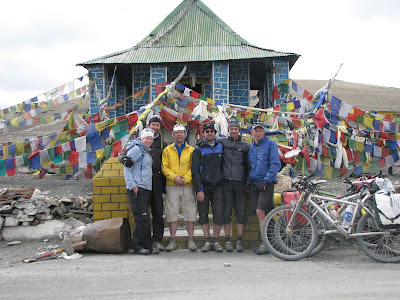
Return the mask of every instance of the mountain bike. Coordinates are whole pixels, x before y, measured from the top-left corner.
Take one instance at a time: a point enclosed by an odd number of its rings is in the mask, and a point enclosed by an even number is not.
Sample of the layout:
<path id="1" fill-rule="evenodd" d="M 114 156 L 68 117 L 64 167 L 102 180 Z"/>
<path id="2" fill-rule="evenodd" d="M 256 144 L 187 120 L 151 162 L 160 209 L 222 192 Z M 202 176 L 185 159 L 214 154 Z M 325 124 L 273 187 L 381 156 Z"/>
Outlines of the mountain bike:
<path id="1" fill-rule="evenodd" d="M 309 181 L 309 177 L 304 177 L 298 189 L 302 192 L 295 205 L 287 205 L 278 207 L 268 213 L 263 223 L 261 233 L 263 241 L 270 253 L 283 260 L 298 260 L 309 256 L 315 248 L 319 239 L 319 233 L 326 235 L 338 232 L 348 238 L 355 238 L 361 250 L 371 258 L 380 262 L 400 262 L 400 229 L 383 229 L 379 227 L 371 207 L 371 194 L 369 190 L 373 185 L 375 179 L 370 179 L 356 182 L 360 187 L 358 193 L 340 199 L 312 194 L 312 185 Z M 346 222 L 342 220 L 332 218 L 326 208 L 326 203 L 337 203 L 344 206 L 354 213 L 348 214 Z M 315 215 L 324 224 L 329 226 L 317 226 Z M 362 215 L 356 227 L 355 222 L 358 215 Z M 314 218 L 306 209 L 313 212 Z"/>

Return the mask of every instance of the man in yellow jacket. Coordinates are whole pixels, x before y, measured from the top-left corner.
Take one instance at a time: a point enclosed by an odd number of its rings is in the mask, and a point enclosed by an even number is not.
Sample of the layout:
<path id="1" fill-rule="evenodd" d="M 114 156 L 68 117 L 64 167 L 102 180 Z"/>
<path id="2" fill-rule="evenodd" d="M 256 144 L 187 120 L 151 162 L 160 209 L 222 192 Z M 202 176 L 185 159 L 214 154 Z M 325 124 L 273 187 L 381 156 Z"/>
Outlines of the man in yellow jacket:
<path id="1" fill-rule="evenodd" d="M 196 205 L 194 193 L 191 169 L 192 156 L 194 148 L 187 144 L 185 140 L 187 134 L 184 126 L 180 124 L 176 124 L 173 129 L 172 134 L 175 142 L 164 149 L 162 156 L 162 171 L 166 178 L 165 220 L 169 222 L 171 238 L 169 243 L 165 249 L 167 251 L 172 251 L 176 249 L 176 242 L 175 238 L 178 225 L 178 217 L 180 202 L 182 205 L 182 209 L 186 224 L 186 228 L 189 236 L 188 247 L 189 251 L 196 251 L 197 247 L 193 239 L 194 233 L 194 223 L 196 220 Z"/>

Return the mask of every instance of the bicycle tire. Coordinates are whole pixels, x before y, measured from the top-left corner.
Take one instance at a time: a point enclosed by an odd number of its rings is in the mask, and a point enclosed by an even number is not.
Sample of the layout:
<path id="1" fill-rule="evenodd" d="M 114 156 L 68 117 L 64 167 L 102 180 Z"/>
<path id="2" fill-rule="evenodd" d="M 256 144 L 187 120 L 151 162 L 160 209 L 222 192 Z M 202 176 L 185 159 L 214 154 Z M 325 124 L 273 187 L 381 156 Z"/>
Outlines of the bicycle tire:
<path id="1" fill-rule="evenodd" d="M 313 216 L 315 222 L 317 226 L 318 232 L 318 237 L 317 244 L 310 254 L 309 253 L 308 257 L 311 257 L 317 254 L 323 250 L 326 246 L 328 239 L 328 235 L 325 234 L 328 228 L 327 223 L 320 213 L 317 213 L 317 214 Z"/>
<path id="2" fill-rule="evenodd" d="M 288 233 L 286 230 L 287 224 L 292 213 L 291 211 L 293 206 L 286 205 L 278 207 L 269 212 L 263 222 L 261 233 L 263 242 L 271 254 L 281 259 L 291 261 L 299 260 L 308 256 L 315 247 L 318 241 L 318 231 L 317 226 L 311 215 L 302 209 L 299 210 L 295 219 L 292 232 Z"/>
<path id="3" fill-rule="evenodd" d="M 356 238 L 360 248 L 366 255 L 375 260 L 379 262 L 386 263 L 396 263 L 400 262 L 400 229 L 385 229 L 379 228 L 379 225 L 371 214 L 367 213 L 361 217 L 358 224 L 356 229 L 356 233 L 377 232 L 385 232 L 380 235 L 367 236 L 363 237 L 361 236 Z"/>

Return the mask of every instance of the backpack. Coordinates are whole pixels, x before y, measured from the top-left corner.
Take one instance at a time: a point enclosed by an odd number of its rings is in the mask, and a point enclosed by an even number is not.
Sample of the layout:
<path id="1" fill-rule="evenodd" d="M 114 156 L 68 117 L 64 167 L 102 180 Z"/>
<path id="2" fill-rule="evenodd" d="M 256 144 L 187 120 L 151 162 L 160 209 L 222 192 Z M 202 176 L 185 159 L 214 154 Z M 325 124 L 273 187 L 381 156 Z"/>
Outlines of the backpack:
<path id="1" fill-rule="evenodd" d="M 294 206 L 299 199 L 302 192 L 298 191 L 285 191 L 281 193 L 282 197 L 282 204 L 285 205 L 292 205 Z M 297 215 L 295 221 L 295 225 L 304 225 L 307 223 L 307 219 L 303 216 L 299 215 Z M 291 215 L 291 213 L 290 212 L 286 212 L 286 217 L 289 222 Z M 301 206 L 301 210 L 302 209 L 308 212 L 308 210 L 306 206 Z"/>
<path id="2" fill-rule="evenodd" d="M 382 190 L 374 194 L 372 202 L 372 206 L 375 220 L 376 220 L 380 228 L 387 229 L 400 228 L 400 194 L 394 194 L 390 191 Z"/>

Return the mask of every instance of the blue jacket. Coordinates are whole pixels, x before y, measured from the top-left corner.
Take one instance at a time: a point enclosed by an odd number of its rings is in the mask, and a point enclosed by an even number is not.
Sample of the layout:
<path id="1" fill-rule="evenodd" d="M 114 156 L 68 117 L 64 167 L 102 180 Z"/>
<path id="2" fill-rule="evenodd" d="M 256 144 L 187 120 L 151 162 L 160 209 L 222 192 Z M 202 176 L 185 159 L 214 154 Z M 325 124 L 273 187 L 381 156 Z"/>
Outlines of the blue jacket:
<path id="1" fill-rule="evenodd" d="M 254 141 L 250 147 L 248 155 L 251 169 L 250 170 L 249 178 L 249 182 L 253 184 L 260 184 L 264 182 L 269 183 L 273 182 L 274 183 L 278 182 L 276 174 L 280 171 L 281 165 L 277 146 L 275 142 L 271 140 L 267 137 L 263 137 L 256 145 Z"/>
<path id="2" fill-rule="evenodd" d="M 124 167 L 124 175 L 127 189 L 132 189 L 137 186 L 147 190 L 152 190 L 152 159 L 149 151 L 152 149 L 145 147 L 139 139 L 128 142 L 127 148 L 127 156 L 133 160 L 134 164 L 131 168 Z"/>
<path id="3" fill-rule="evenodd" d="M 217 186 L 222 184 L 223 180 L 222 169 L 222 163 L 223 147 L 216 139 L 213 147 L 205 141 L 205 146 L 199 147 L 197 145 L 193 152 L 192 163 L 191 169 L 194 185 L 196 192 L 203 191 L 203 185 Z"/>

